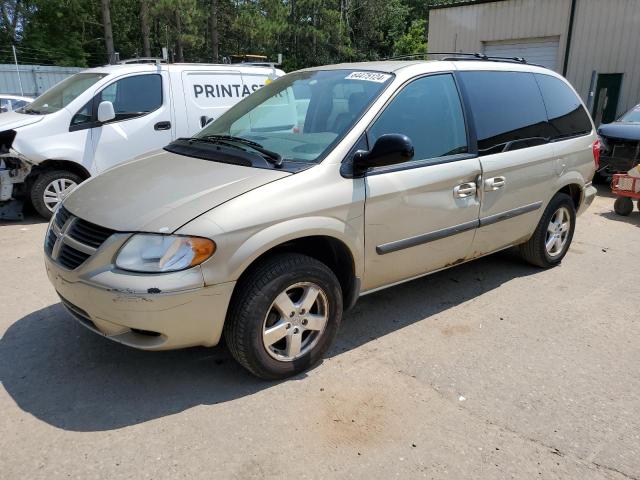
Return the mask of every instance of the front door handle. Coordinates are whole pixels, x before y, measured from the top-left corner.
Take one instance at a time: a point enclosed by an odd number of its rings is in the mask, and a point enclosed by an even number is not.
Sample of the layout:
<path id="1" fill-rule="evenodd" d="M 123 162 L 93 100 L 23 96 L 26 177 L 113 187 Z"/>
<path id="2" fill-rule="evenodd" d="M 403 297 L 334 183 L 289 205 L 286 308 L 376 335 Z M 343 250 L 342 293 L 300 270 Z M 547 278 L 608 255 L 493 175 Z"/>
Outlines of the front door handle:
<path id="1" fill-rule="evenodd" d="M 453 190 L 454 197 L 459 198 L 466 198 L 476 194 L 477 187 L 475 182 L 468 182 L 455 186 Z"/>
<path id="2" fill-rule="evenodd" d="M 169 130 L 171 127 L 171 123 L 168 121 L 160 121 L 162 122 L 157 122 L 154 126 L 154 130 L 158 131 L 163 130 Z"/>
<path id="3" fill-rule="evenodd" d="M 497 176 L 499 177 L 488 178 L 490 179 L 485 180 L 485 186 L 484 190 L 487 191 L 495 191 L 505 186 L 506 181 L 505 177 L 501 176 Z"/>

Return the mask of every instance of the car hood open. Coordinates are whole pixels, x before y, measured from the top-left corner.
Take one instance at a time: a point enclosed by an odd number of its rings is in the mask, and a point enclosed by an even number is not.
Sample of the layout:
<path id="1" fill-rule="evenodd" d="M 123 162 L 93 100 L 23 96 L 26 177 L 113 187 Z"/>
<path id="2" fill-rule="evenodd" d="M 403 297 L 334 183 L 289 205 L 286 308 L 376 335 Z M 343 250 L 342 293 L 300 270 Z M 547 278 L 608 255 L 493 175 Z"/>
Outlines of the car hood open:
<path id="1" fill-rule="evenodd" d="M 42 115 L 35 115 L 24 114 L 12 111 L 13 112 L 7 112 L 0 114 L 0 131 L 9 130 L 15 129 L 41 121 L 45 117 Z"/>
<path id="2" fill-rule="evenodd" d="M 614 123 L 604 124 L 598 128 L 598 134 L 604 137 L 632 141 L 640 141 L 640 124 L 636 123 L 612 122 Z"/>
<path id="3" fill-rule="evenodd" d="M 188 157 L 160 150 L 138 160 L 110 169 L 82 184 L 65 199 L 64 207 L 75 215 L 92 223 L 118 231 L 157 232 L 168 233 L 174 231 L 197 216 L 239 195 L 265 184 L 289 176 L 288 172 L 240 166 Z"/>

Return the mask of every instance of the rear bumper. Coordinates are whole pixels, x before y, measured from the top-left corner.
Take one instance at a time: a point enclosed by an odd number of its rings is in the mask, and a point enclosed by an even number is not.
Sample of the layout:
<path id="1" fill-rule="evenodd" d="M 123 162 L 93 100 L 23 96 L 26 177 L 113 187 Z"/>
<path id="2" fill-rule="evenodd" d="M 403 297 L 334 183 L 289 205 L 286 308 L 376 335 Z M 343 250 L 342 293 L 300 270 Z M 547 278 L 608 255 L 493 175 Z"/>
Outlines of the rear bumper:
<path id="1" fill-rule="evenodd" d="M 580 215 L 585 212 L 588 208 L 593 202 L 597 193 L 597 189 L 590 183 L 588 183 L 583 190 L 582 195 L 582 199 L 580 203 L 580 206 L 577 212 L 577 215 Z"/>
<path id="2" fill-rule="evenodd" d="M 110 339 L 129 346 L 145 350 L 166 350 L 200 345 L 205 346 L 214 346 L 220 341 L 227 309 L 236 282 L 231 282 L 182 290 L 162 291 L 158 293 L 139 292 L 128 289 L 107 288 L 69 277 L 67 272 L 46 257 L 45 261 L 48 277 L 62 300 L 63 305 L 87 328 Z"/>

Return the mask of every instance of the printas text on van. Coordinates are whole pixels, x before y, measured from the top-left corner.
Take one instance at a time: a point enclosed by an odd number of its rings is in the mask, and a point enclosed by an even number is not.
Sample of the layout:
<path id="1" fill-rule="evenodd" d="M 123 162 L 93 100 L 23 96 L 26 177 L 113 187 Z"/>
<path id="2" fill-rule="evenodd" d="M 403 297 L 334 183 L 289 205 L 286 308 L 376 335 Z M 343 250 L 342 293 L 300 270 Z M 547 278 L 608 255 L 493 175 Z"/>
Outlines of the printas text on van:
<path id="1" fill-rule="evenodd" d="M 206 98 L 211 97 L 215 98 L 236 97 L 244 97 L 249 95 L 264 85 L 260 84 L 245 85 L 239 84 L 195 84 L 193 85 L 195 97 L 204 96 Z"/>

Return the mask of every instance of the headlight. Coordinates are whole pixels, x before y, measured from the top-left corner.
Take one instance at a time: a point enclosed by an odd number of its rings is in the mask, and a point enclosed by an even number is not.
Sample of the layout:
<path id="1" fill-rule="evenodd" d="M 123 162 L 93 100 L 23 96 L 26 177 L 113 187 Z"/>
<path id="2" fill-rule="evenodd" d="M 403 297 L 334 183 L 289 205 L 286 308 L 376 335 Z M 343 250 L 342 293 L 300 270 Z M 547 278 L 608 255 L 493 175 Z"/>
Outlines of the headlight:
<path id="1" fill-rule="evenodd" d="M 131 271 L 156 273 L 183 270 L 200 264 L 212 256 L 217 246 L 212 240 L 204 238 L 172 235 L 140 234 L 134 234 L 121 249 L 116 258 L 116 267 Z"/>

